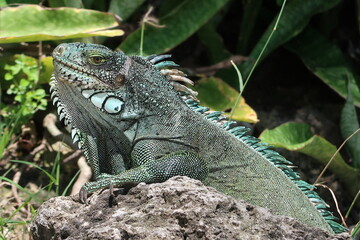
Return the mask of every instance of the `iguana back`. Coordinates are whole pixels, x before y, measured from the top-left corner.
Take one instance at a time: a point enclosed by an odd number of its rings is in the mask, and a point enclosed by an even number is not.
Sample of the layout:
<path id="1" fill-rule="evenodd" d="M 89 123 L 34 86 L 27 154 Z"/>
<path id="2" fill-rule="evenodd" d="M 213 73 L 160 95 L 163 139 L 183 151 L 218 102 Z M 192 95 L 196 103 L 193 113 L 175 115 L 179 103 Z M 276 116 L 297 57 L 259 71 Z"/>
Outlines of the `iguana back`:
<path id="1" fill-rule="evenodd" d="M 207 177 L 204 181 L 204 183 L 215 188 L 220 191 L 236 198 L 245 200 L 253 204 L 272 209 L 277 214 L 290 216 L 300 220 L 308 225 L 321 228 L 328 231 L 332 231 L 329 225 L 325 220 L 315 206 L 325 209 L 325 204 L 315 192 L 311 191 L 312 186 L 300 180 L 298 175 L 291 169 L 291 163 L 265 145 L 260 143 L 257 139 L 244 134 L 248 131 L 243 127 L 231 128 L 231 122 L 222 120 L 221 125 L 216 124 L 217 118 L 213 116 L 220 113 L 212 112 L 210 116 L 214 120 L 208 120 L 204 114 L 199 113 L 193 114 L 192 110 L 184 108 L 182 111 L 182 117 L 176 119 L 178 124 L 168 131 L 176 134 L 182 132 L 191 133 L 183 140 L 186 142 L 191 142 L 194 149 L 198 149 L 199 156 L 206 162 L 209 172 Z M 302 191 L 299 187 L 306 189 L 306 191 Z M 309 198 L 315 201 L 310 202 Z"/>

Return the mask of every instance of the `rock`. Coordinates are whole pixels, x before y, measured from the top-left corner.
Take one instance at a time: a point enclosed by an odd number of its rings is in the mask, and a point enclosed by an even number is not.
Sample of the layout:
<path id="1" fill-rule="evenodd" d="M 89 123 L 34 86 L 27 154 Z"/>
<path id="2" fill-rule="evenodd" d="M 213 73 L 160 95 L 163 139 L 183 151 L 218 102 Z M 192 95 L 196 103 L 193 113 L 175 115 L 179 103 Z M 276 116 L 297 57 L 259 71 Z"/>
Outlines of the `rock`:
<path id="1" fill-rule="evenodd" d="M 350 239 L 349 234 L 332 235 L 322 230 L 307 226 L 289 217 L 273 215 L 268 209 L 251 205 L 243 201 L 239 201 L 221 193 L 210 187 L 205 186 L 199 181 L 185 177 L 176 176 L 163 183 L 146 184 L 142 183 L 132 189 L 125 195 L 116 196 L 117 205 L 109 208 L 109 191 L 97 192 L 90 197 L 88 206 L 77 202 L 79 197 L 55 197 L 42 204 L 38 210 L 36 216 L 31 225 L 31 231 L 35 240 L 58 239 L 76 240 L 91 239 L 113 240 L 120 239 L 207 239 L 322 239 Z"/>

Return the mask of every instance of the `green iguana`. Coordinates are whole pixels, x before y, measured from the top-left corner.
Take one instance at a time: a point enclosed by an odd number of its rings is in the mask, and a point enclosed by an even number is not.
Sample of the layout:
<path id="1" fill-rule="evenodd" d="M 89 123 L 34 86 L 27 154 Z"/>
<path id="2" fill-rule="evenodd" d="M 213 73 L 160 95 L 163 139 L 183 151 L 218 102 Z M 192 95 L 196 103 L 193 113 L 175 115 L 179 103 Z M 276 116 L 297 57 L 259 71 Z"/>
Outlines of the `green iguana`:
<path id="1" fill-rule="evenodd" d="M 55 69 L 51 84 L 52 99 L 60 117 L 71 132 L 72 139 L 78 144 L 92 168 L 95 181 L 86 183 L 79 193 L 81 202 L 86 202 L 88 193 L 114 185 L 121 187 L 131 184 L 161 182 L 175 175 L 183 175 L 198 179 L 222 192 L 256 205 L 272 209 L 277 214 L 291 216 L 310 226 L 318 227 L 330 232 L 341 232 L 346 229 L 334 221 L 335 217 L 327 210 L 325 202 L 313 191 L 313 186 L 301 180 L 292 167 L 291 163 L 254 137 L 246 135 L 247 128 L 236 126 L 219 112 L 211 112 L 208 108 L 200 106 L 191 90 L 178 82 L 192 82 L 180 71 L 172 67 L 178 66 L 173 62 L 165 60 L 171 55 L 152 55 L 147 57 L 127 56 L 121 51 L 113 51 L 102 45 L 78 43 L 60 44 L 52 53 Z"/>

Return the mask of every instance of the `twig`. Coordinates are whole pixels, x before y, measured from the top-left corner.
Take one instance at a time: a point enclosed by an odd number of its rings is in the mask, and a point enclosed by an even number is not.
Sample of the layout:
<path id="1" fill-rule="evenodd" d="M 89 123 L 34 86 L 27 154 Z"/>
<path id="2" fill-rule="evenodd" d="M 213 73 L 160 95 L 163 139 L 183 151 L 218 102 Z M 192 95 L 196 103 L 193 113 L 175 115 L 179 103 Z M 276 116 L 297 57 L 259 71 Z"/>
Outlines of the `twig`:
<path id="1" fill-rule="evenodd" d="M 11 183 L 4 181 L 3 183 L 0 179 L 0 188 L 6 185 L 11 186 Z"/>
<path id="2" fill-rule="evenodd" d="M 39 152 L 45 150 L 47 146 L 47 140 L 44 138 L 43 138 L 39 146 L 35 147 L 25 158 L 24 160 L 26 161 L 30 161 L 33 160 L 34 156 Z"/>
<path id="3" fill-rule="evenodd" d="M 60 141 L 62 141 L 66 143 L 67 145 L 71 146 L 76 147 L 72 142 L 72 140 L 69 135 L 63 134 L 57 127 L 55 123 L 56 123 L 57 119 L 56 115 L 50 113 L 46 115 L 43 121 L 43 125 L 54 138 Z"/>
<path id="4" fill-rule="evenodd" d="M 148 24 L 156 28 L 162 28 L 166 26 L 164 25 L 160 25 L 158 19 L 150 15 L 154 8 L 155 7 L 151 6 L 149 8 L 143 17 L 140 22 L 141 27 L 140 30 L 141 30 L 140 34 L 140 38 L 139 55 L 142 56 L 143 54 L 143 48 L 144 38 L 145 24 Z"/>
<path id="5" fill-rule="evenodd" d="M 321 184 L 313 184 L 316 186 L 320 186 L 329 190 L 331 194 L 335 204 L 336 208 L 337 211 L 342 221 L 342 224 L 347 228 L 348 228 L 344 218 L 341 213 L 338 205 L 338 202 L 334 193 L 332 190 L 332 189 L 325 185 Z"/>
<path id="6" fill-rule="evenodd" d="M 51 113 L 46 115 L 43 121 L 43 127 L 45 127 L 51 135 L 51 136 L 56 137 L 60 137 L 60 139 L 63 135 L 63 133 L 57 128 L 55 124 L 57 120 L 57 118 L 55 114 L 54 114 Z"/>
<path id="7" fill-rule="evenodd" d="M 21 203 L 17 190 L 18 190 L 14 184 L 12 184 L 11 187 L 12 194 L 16 202 L 20 205 Z M 21 177 L 21 171 L 17 171 L 14 175 L 13 180 L 14 183 L 18 184 L 19 181 Z"/>
<path id="8" fill-rule="evenodd" d="M 85 158 L 86 157 L 82 156 L 78 159 L 77 165 L 78 164 L 80 171 L 79 177 L 78 178 L 74 184 L 72 188 L 71 195 L 73 195 L 78 194 L 82 186 L 89 181 L 90 181 L 92 174 L 91 169 L 87 163 Z"/>
<path id="9" fill-rule="evenodd" d="M 315 181 L 314 184 L 314 185 L 319 182 L 320 179 L 323 175 L 329 166 L 332 162 L 335 157 L 339 152 L 348 140 L 352 137 L 357 133 L 360 131 L 360 128 L 359 128 L 346 139 L 345 140 L 336 151 L 326 165 Z"/>
<path id="10" fill-rule="evenodd" d="M 82 155 L 82 151 L 78 149 L 79 150 L 77 150 L 70 155 L 64 159 L 63 160 L 62 162 L 65 163 L 72 161 L 76 159 L 80 156 Z"/>
<path id="11" fill-rule="evenodd" d="M 34 89 L 40 79 L 41 65 L 41 58 L 43 53 L 42 52 L 43 44 L 42 46 L 42 41 L 39 41 L 38 44 L 38 57 L 37 61 L 38 65 L 37 72 L 37 78 L 34 83 Z"/>
<path id="12" fill-rule="evenodd" d="M 207 76 L 211 76 L 215 74 L 215 72 L 221 69 L 227 68 L 231 66 L 232 65 L 230 61 L 232 61 L 237 64 L 241 64 L 242 62 L 250 60 L 249 59 L 249 58 L 244 56 L 238 55 L 233 55 L 235 56 L 231 56 L 230 58 L 217 63 L 210 66 L 203 67 L 194 69 L 194 72 L 197 73 L 203 74 Z"/>
<path id="13" fill-rule="evenodd" d="M 11 184 L 11 188 L 12 194 L 15 200 L 18 205 L 22 205 L 23 203 L 20 199 L 19 195 L 18 194 L 18 190 L 14 184 Z M 13 181 L 14 183 L 18 184 L 21 177 L 22 171 L 20 170 L 14 174 Z M 24 214 L 28 215 L 28 211 L 25 210 L 27 209 L 21 208 L 18 210 Z"/>

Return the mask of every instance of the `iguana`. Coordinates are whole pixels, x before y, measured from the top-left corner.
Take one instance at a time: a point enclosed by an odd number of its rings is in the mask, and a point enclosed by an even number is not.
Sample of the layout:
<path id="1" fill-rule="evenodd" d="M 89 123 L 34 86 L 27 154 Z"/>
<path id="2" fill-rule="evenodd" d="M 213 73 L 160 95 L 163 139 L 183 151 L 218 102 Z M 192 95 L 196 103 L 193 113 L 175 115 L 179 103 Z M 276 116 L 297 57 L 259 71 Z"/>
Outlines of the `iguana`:
<path id="1" fill-rule="evenodd" d="M 194 96 L 194 92 L 178 81 L 191 82 L 181 71 L 173 68 L 177 66 L 174 62 L 166 60 L 171 55 L 129 56 L 120 51 L 114 51 L 102 45 L 79 43 L 68 43 L 57 46 L 53 51 L 54 73 L 51 83 L 52 101 L 57 107 L 58 113 L 71 133 L 73 141 L 78 143 L 93 171 L 95 181 L 86 183 L 79 192 L 81 201 L 86 202 L 88 193 L 114 185 L 120 187 L 142 182 L 151 183 L 164 181 L 175 175 L 184 175 L 200 180 L 222 192 L 256 205 L 272 209 L 275 213 L 293 217 L 308 225 L 321 228 L 329 232 L 341 232 L 346 229 L 334 221 L 335 217 L 327 210 L 325 202 L 313 191 L 313 186 L 301 180 L 298 175 L 292 168 L 292 163 L 287 160 L 254 137 L 247 135 L 247 128 L 236 126 L 219 112 L 214 112 L 200 105 Z"/>

